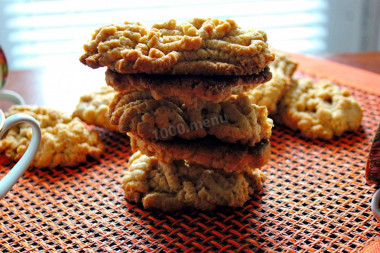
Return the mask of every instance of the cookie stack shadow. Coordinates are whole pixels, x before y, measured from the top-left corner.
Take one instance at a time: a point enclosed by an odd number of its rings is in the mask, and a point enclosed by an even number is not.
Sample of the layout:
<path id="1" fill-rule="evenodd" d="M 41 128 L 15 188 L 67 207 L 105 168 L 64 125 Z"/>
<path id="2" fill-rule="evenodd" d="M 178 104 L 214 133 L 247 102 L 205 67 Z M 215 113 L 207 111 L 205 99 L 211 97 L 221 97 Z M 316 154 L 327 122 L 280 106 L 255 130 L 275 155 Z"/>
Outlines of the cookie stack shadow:
<path id="1" fill-rule="evenodd" d="M 129 134 L 134 155 L 129 159 L 129 165 L 123 181 L 126 199 L 133 202 L 142 202 L 144 208 L 151 208 L 166 211 L 175 211 L 187 208 L 211 210 L 219 206 L 241 207 L 253 194 L 262 191 L 265 177 L 260 168 L 267 163 L 270 155 L 270 137 L 273 124 L 265 107 L 252 104 L 245 92 L 271 79 L 271 74 L 267 65 L 274 59 L 274 54 L 268 50 L 265 32 L 253 30 L 246 31 L 239 28 L 233 20 L 201 19 L 193 19 L 181 24 L 171 20 L 148 29 L 138 23 L 127 22 L 119 26 L 112 25 L 103 27 L 97 30 L 89 43 L 84 46 L 86 52 L 81 58 L 81 62 L 93 68 L 106 66 L 106 83 L 118 92 L 110 106 L 110 115 L 112 124 L 117 125 L 120 132 Z"/>

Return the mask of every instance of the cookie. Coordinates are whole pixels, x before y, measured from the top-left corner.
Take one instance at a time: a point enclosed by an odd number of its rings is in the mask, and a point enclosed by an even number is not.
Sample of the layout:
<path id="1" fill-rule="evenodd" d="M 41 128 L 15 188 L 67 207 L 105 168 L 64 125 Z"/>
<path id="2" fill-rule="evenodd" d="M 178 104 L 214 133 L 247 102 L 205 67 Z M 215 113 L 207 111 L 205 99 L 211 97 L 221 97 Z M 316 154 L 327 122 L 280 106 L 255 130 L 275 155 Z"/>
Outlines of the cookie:
<path id="1" fill-rule="evenodd" d="M 336 136 L 340 136 L 346 131 L 356 131 L 360 126 L 363 114 L 360 106 L 356 100 L 351 96 L 348 90 L 340 88 L 328 80 L 323 80 L 315 82 L 311 79 L 295 80 L 288 91 L 280 102 L 278 113 L 279 121 L 294 130 L 299 130 L 302 136 L 313 139 L 319 138 L 329 140 Z"/>
<path id="2" fill-rule="evenodd" d="M 276 53 L 276 57 L 274 61 L 269 64 L 270 70 L 272 74 L 272 79 L 269 81 L 261 84 L 256 87 L 254 87 L 245 93 L 249 98 L 253 104 L 267 107 L 269 113 L 274 113 L 277 109 L 277 105 L 280 100 L 283 96 L 289 87 L 292 81 L 292 77 L 297 67 L 297 63 L 291 60 L 286 54 Z"/>
<path id="3" fill-rule="evenodd" d="M 110 87 L 101 87 L 101 90 L 99 91 L 84 95 L 80 97 L 80 101 L 77 106 L 72 115 L 74 117 L 78 117 L 84 122 L 90 125 L 95 125 L 107 129 L 114 131 L 118 131 L 117 126 L 111 124 L 109 114 L 109 106 L 117 92 Z"/>
<path id="4" fill-rule="evenodd" d="M 122 182 L 126 200 L 133 202 L 142 202 L 145 209 L 158 209 L 166 212 L 177 211 L 187 208 L 193 208 L 203 210 L 213 210 L 219 206 L 241 207 L 253 194 L 258 193 L 262 190 L 265 179 L 264 173 L 258 169 L 250 169 L 245 172 L 226 172 L 222 170 L 214 170 L 195 164 L 189 164 L 184 161 L 175 161 L 172 163 L 164 163 L 159 161 L 154 157 L 149 157 L 136 151 L 129 160 L 128 170 L 124 176 Z"/>
<path id="5" fill-rule="evenodd" d="M 144 154 L 150 156 L 154 156 L 160 161 L 170 163 L 176 160 L 185 160 L 190 163 L 195 163 L 207 167 L 218 169 L 222 169 L 227 172 L 238 171 L 246 171 L 252 168 L 259 168 L 263 166 L 268 162 L 270 154 L 270 145 L 269 140 L 263 140 L 252 147 L 235 143 L 229 143 L 223 142 L 211 136 L 195 140 L 190 140 L 176 139 L 172 141 L 158 141 L 143 139 L 132 133 L 127 134 L 131 137 L 131 143 L 132 151 L 135 152 L 139 150 Z"/>
<path id="6" fill-rule="evenodd" d="M 116 95 L 110 106 L 111 120 L 112 123 L 118 125 L 119 131 L 123 133 L 131 132 L 137 135 L 141 138 L 153 140 L 172 140 L 176 138 L 180 138 L 189 140 L 203 138 L 209 135 L 214 136 L 222 141 L 233 143 L 238 142 L 244 145 L 252 146 L 264 139 L 269 139 L 271 135 L 271 131 L 273 124 L 272 120 L 267 117 L 267 109 L 261 105 L 261 107 L 251 104 L 247 96 L 241 95 L 232 97 L 227 101 L 219 103 L 207 102 L 199 100 L 196 108 L 187 108 L 185 104 L 179 100 L 154 100 L 149 92 L 136 92 L 121 92 Z"/>
<path id="7" fill-rule="evenodd" d="M 269 81 L 272 76 L 267 66 L 259 75 L 231 76 L 221 76 L 173 75 L 141 74 L 121 74 L 108 69 L 106 72 L 106 83 L 117 91 L 132 91 L 136 90 L 141 91 L 151 91 L 152 95 L 156 100 L 174 97 L 179 97 L 189 105 L 198 99 L 215 102 L 218 103 L 227 100 L 237 89 L 247 91 L 254 88 L 260 84 Z"/>
<path id="8" fill-rule="evenodd" d="M 195 18 L 179 24 L 174 20 L 170 20 L 162 24 L 154 24 L 150 30 L 137 22 L 126 22 L 122 25 L 108 25 L 97 29 L 88 43 L 84 45 L 85 54 L 80 57 L 80 61 L 87 66 L 94 68 L 106 66 L 116 72 L 126 74 L 138 73 L 157 74 L 192 75 L 249 75 L 258 74 L 264 70 L 268 63 L 274 59 L 274 54 L 270 51 L 266 42 L 268 37 L 265 32 L 258 30 L 241 30 L 233 20 L 205 19 Z"/>
<path id="9" fill-rule="evenodd" d="M 30 115 L 36 119 L 40 124 L 42 136 L 39 149 L 30 166 L 38 167 L 74 166 L 86 161 L 88 156 L 98 159 L 102 153 L 104 148 L 102 143 L 99 138 L 99 133 L 95 130 L 90 130 L 86 128 L 82 121 L 78 118 L 73 118 L 55 110 L 36 106 L 12 106 L 6 114 L 7 117 L 17 113 L 25 113 Z M 25 152 L 30 142 L 32 134 L 32 128 L 27 124 L 18 124 L 9 130 L 5 136 L 0 141 L 0 152 L 4 152 L 7 157 L 13 161 L 18 161 Z"/>

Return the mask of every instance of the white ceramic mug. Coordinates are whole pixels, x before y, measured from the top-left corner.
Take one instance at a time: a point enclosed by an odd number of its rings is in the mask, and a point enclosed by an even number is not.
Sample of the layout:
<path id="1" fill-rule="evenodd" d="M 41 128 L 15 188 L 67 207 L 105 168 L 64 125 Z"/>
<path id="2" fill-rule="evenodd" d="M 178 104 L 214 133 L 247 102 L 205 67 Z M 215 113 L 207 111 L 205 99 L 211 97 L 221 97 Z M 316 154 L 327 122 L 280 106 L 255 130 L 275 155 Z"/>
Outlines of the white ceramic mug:
<path id="1" fill-rule="evenodd" d="M 21 176 L 27 169 L 34 158 L 38 150 L 41 140 L 41 131 L 39 123 L 32 117 L 26 114 L 19 113 L 12 115 L 5 119 L 4 112 L 0 109 L 0 138 L 5 134 L 8 129 L 17 124 L 21 123 L 25 123 L 29 124 L 32 128 L 32 136 L 31 141 L 25 153 L 21 158 L 8 173 L 8 174 L 1 179 L 0 184 L 0 199 L 8 192 Z"/>

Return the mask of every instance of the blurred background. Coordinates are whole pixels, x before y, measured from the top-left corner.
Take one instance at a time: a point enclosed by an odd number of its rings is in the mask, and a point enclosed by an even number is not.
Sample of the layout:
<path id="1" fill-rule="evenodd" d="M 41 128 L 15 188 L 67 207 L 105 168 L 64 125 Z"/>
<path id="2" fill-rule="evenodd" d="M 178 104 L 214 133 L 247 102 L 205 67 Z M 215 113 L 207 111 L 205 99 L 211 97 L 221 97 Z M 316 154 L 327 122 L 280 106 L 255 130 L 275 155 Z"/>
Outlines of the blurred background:
<path id="1" fill-rule="evenodd" d="M 123 1 L 116 1 L 40 0 L 0 0 L 0 43 L 7 56 L 11 70 L 19 70 L 46 67 L 50 65 L 78 63 L 78 58 L 83 53 L 82 46 L 90 37 L 94 30 L 100 26 L 112 23 L 121 23 L 126 20 L 131 21 L 138 21 L 147 26 L 157 22 L 163 22 L 170 18 L 174 18 L 180 21 L 193 17 L 231 18 L 236 20 L 239 25 L 245 29 L 262 29 L 267 32 L 270 45 L 281 50 L 292 52 L 298 52 L 315 55 L 380 50 L 380 1 L 374 0 L 258 0 L 254 1 L 242 0 L 227 1 L 221 0 L 205 0 L 169 1 L 165 0 Z"/>

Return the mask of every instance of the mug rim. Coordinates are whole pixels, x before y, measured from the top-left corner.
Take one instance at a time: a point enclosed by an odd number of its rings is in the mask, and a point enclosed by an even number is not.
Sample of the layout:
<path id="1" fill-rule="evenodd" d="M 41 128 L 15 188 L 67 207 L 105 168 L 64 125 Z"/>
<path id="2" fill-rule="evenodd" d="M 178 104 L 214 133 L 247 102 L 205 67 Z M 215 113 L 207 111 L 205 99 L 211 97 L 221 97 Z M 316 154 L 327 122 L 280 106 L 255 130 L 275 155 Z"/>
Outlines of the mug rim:
<path id="1" fill-rule="evenodd" d="M 5 120 L 5 116 L 1 108 L 0 110 L 0 131 L 1 131 L 4 125 Z"/>

